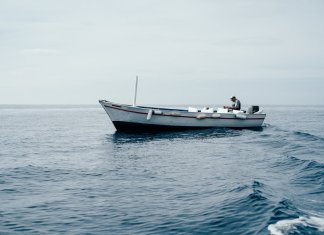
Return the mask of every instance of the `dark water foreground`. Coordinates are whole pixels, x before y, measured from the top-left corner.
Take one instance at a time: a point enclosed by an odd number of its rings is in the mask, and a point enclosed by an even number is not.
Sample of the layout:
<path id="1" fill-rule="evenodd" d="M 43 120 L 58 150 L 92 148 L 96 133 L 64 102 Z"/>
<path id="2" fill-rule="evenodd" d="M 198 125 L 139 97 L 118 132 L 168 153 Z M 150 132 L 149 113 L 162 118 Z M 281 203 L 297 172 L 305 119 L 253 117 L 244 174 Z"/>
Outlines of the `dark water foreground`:
<path id="1" fill-rule="evenodd" d="M 268 117 L 262 130 L 241 130 L 221 129 L 135 135 L 116 133 L 102 108 L 81 107 L 29 108 L 13 107 L 0 107 L 0 234 L 277 234 L 324 234 L 324 107 L 265 107 Z"/>

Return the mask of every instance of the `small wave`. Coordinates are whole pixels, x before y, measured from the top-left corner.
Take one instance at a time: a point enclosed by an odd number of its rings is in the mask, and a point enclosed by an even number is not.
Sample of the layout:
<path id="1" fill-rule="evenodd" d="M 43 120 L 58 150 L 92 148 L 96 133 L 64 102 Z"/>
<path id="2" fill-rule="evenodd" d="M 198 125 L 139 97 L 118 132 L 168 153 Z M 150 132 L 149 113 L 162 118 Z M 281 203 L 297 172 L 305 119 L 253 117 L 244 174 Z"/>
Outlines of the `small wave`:
<path id="1" fill-rule="evenodd" d="M 271 219 L 270 218 L 270 223 L 272 223 L 275 221 L 293 218 L 296 218 L 301 215 L 301 213 L 296 207 L 291 200 L 287 199 L 288 198 L 283 198 L 276 206 L 272 211 L 273 215 Z"/>
<path id="2" fill-rule="evenodd" d="M 252 183 L 252 185 L 241 185 L 231 190 L 231 192 L 238 192 L 247 191 L 251 191 L 253 192 L 249 192 L 243 200 L 247 202 L 245 203 L 252 203 L 250 204 L 257 202 L 257 203 L 263 200 L 267 200 L 268 192 L 266 185 L 259 181 L 255 180 Z"/>
<path id="3" fill-rule="evenodd" d="M 301 165 L 302 167 L 299 171 L 297 177 L 299 179 L 303 179 L 312 181 L 313 184 L 314 182 L 314 180 L 320 180 L 324 179 L 324 164 L 318 162 L 314 160 L 302 160 L 298 158 L 294 157 L 287 157 L 292 161 L 293 161 L 297 164 Z"/>
<path id="4" fill-rule="evenodd" d="M 278 167 L 282 170 L 288 171 L 286 170 L 292 169 L 297 167 L 302 168 L 307 160 L 303 160 L 293 156 L 289 156 L 289 155 L 280 159 L 275 162 L 274 161 L 273 167 Z"/>
<path id="5" fill-rule="evenodd" d="M 45 167 L 41 166 L 29 165 L 25 166 L 23 166 L 11 168 L 7 168 L 5 172 L 0 172 L 0 178 L 3 178 L 9 180 L 7 181 L 18 179 L 27 180 L 31 180 L 36 178 L 40 181 L 59 181 L 63 179 L 63 177 L 66 178 L 70 177 L 71 170 L 62 169 Z"/>
<path id="6" fill-rule="evenodd" d="M 307 141 L 307 143 L 314 141 L 318 144 L 324 142 L 324 138 L 320 136 L 306 132 L 302 131 L 297 131 L 286 129 L 276 126 L 269 125 L 267 129 L 268 129 L 268 131 L 262 134 L 267 134 L 274 137 L 277 139 L 279 138 L 282 143 L 282 140 L 285 144 L 289 144 L 293 141 L 300 141 L 304 142 Z"/>
<path id="7" fill-rule="evenodd" d="M 293 181 L 296 184 L 308 188 L 309 193 L 314 194 L 319 194 L 323 192 L 324 190 L 324 165 L 315 161 L 307 161 L 307 162 L 304 167 L 300 170 Z"/>
<path id="8" fill-rule="evenodd" d="M 316 135 L 301 131 L 294 131 L 286 129 L 276 126 L 268 124 L 266 127 L 271 128 L 275 131 L 279 133 L 293 134 L 293 135 L 305 138 L 309 140 L 317 140 L 324 141 L 324 138 Z"/>
<path id="9" fill-rule="evenodd" d="M 271 235 L 283 235 L 289 233 L 289 231 L 296 230 L 298 225 L 299 226 L 308 227 L 318 230 L 316 231 L 324 232 L 324 218 L 317 217 L 313 216 L 307 217 L 300 216 L 299 218 L 282 220 L 279 221 L 274 224 L 269 224 L 268 229 Z"/>
<path id="10" fill-rule="evenodd" d="M 236 197 L 228 198 L 222 203 L 208 207 L 207 214 L 205 209 L 203 216 L 208 218 L 204 224 L 204 227 L 210 228 L 208 232 L 204 231 L 194 232 L 190 232 L 199 234 L 260 234 L 256 232 L 266 229 L 264 222 L 271 211 L 272 207 L 272 203 L 270 199 L 269 191 L 271 191 L 270 187 L 259 181 L 255 180 L 248 184 L 241 185 L 232 190 L 236 192 Z"/>
<path id="11" fill-rule="evenodd" d="M 289 156 L 285 156 L 285 158 L 281 159 L 274 163 L 274 167 L 289 167 L 291 168 L 300 166 L 300 173 L 307 172 L 312 172 L 316 171 L 320 173 L 322 173 L 324 170 L 324 164 L 318 162 L 314 160 L 301 159 L 294 156 L 287 155 Z M 315 175 L 318 177 L 323 177 L 324 175 L 320 174 L 322 175 Z"/>
<path id="12" fill-rule="evenodd" d="M 318 141 L 318 140 L 320 141 L 324 141 L 324 138 L 305 132 L 295 131 L 293 133 L 298 136 L 306 138 L 309 140 Z"/>
<path id="13" fill-rule="evenodd" d="M 234 188 L 229 191 L 231 192 L 241 192 L 246 190 L 250 188 L 248 185 L 241 185 L 239 186 Z"/>
<path id="14" fill-rule="evenodd" d="M 306 189 L 310 194 L 318 194 L 324 191 L 324 164 L 318 162 L 314 160 L 308 160 L 300 159 L 296 157 L 292 156 L 287 156 L 279 161 L 275 162 L 273 166 L 278 168 L 280 171 L 284 171 L 288 174 L 290 173 L 293 177 L 290 182 Z"/>

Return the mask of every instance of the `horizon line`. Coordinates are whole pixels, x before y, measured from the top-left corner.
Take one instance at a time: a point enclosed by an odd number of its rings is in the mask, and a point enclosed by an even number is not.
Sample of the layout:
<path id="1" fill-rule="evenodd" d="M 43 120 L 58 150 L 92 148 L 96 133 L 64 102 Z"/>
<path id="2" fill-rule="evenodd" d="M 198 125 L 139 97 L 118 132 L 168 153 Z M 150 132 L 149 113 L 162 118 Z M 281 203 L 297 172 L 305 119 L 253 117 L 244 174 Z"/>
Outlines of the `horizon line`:
<path id="1" fill-rule="evenodd" d="M 88 104 L 82 104 L 62 103 L 54 104 L 56 103 L 51 103 L 47 104 L 45 103 L 39 104 L 41 103 L 37 104 L 29 103 L 31 104 L 0 104 L 0 106 L 97 106 L 101 104 L 97 103 L 99 104 L 94 103 Z M 164 104 L 160 103 L 160 104 L 145 103 L 141 103 L 136 106 L 221 106 L 225 104 L 207 104 L 209 103 L 203 104 L 189 104 L 191 103 L 185 104 Z M 308 106 L 312 107 L 319 106 L 324 106 L 324 104 L 261 104 L 257 106 L 297 106 L 295 107 L 302 106 Z M 256 105 L 254 104 L 249 104 L 245 105 L 242 106 L 245 106 Z"/>

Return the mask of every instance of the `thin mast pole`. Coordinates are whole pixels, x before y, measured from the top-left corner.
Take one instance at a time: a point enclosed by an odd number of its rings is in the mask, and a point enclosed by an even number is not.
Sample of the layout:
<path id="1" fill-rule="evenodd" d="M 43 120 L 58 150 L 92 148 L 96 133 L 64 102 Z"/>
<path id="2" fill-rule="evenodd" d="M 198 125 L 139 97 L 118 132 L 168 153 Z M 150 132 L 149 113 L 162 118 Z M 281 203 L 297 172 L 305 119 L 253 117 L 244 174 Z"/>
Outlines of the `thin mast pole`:
<path id="1" fill-rule="evenodd" d="M 134 108 L 136 105 L 137 94 L 138 80 L 138 76 L 136 76 L 135 91 L 133 103 Z"/>

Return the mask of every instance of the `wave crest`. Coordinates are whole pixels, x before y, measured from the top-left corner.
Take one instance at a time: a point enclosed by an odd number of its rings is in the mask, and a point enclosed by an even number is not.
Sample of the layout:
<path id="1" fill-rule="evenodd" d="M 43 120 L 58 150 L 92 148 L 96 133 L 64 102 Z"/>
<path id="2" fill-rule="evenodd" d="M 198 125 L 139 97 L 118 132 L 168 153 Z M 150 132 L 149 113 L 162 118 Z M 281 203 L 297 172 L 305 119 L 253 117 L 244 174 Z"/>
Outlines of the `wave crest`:
<path id="1" fill-rule="evenodd" d="M 324 232 L 324 218 L 317 217 L 313 216 L 307 217 L 299 216 L 301 217 L 293 219 L 281 220 L 279 221 L 274 224 L 269 224 L 268 229 L 271 235 L 283 235 L 288 233 L 289 231 L 298 229 L 297 228 L 297 226 L 308 227 L 312 228 L 318 230 L 316 231 Z"/>

